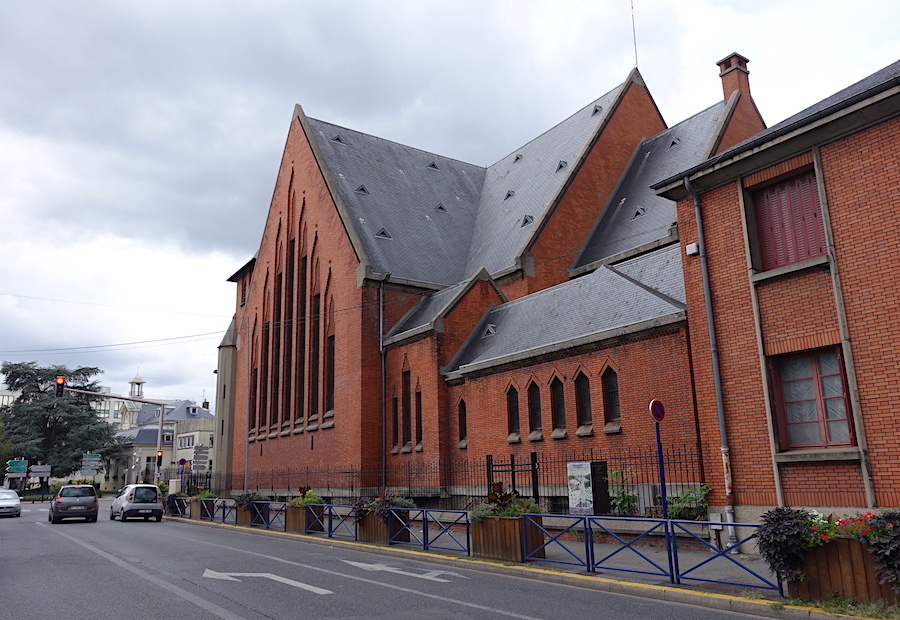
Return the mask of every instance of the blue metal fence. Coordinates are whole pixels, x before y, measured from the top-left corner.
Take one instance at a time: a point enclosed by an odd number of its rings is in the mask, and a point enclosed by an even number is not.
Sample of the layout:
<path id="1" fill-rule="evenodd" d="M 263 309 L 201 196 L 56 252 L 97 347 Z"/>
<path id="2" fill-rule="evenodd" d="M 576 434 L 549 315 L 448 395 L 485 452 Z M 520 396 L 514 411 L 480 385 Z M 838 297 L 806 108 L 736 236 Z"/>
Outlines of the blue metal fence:
<path id="1" fill-rule="evenodd" d="M 783 593 L 780 581 L 757 571 L 734 558 L 744 544 L 752 544 L 758 524 L 736 524 L 707 521 L 685 521 L 665 519 L 538 514 L 527 514 L 523 517 L 541 532 L 542 544 L 536 545 L 527 539 L 529 528 L 523 528 L 523 549 L 535 548 L 524 556 L 526 562 L 542 562 L 582 567 L 586 572 L 619 571 L 665 578 L 672 583 L 697 582 L 762 589 Z M 430 550 L 442 550 L 470 555 L 470 523 L 467 511 L 411 508 L 392 508 L 388 524 L 388 543 Z M 308 505 L 306 534 L 356 540 L 356 526 L 352 519 L 350 505 Z M 258 501 L 251 508 L 251 526 L 286 531 L 286 502 Z M 236 505 L 233 499 L 203 499 L 200 519 L 225 523 L 236 523 Z M 749 533 L 721 549 L 697 534 L 696 530 L 703 527 L 742 530 Z M 692 561 L 686 551 L 689 545 L 694 552 L 699 548 L 710 554 L 700 561 Z M 184 516 L 190 504 L 178 504 Z"/>

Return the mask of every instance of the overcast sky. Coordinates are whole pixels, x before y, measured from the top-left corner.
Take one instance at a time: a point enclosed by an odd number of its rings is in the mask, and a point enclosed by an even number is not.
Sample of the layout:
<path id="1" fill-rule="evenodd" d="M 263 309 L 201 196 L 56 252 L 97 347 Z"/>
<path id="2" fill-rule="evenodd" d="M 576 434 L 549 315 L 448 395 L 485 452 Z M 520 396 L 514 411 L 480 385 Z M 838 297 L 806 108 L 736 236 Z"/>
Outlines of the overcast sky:
<path id="1" fill-rule="evenodd" d="M 101 382 L 115 393 L 127 393 L 129 380 L 139 371 L 148 397 L 214 401 L 217 347 L 234 311 L 234 285 L 225 281 L 257 251 L 294 105 L 300 103 L 307 115 L 478 165 L 491 164 L 622 82 L 635 64 L 631 0 L 390 1 L 348 2 L 269 0 L 90 1 L 0 1 L 0 360 L 101 367 Z M 770 126 L 900 58 L 900 3 L 894 1 L 705 0 L 633 0 L 638 67 L 670 127 L 723 98 L 716 62 L 734 51 L 748 57 L 752 95 Z"/>

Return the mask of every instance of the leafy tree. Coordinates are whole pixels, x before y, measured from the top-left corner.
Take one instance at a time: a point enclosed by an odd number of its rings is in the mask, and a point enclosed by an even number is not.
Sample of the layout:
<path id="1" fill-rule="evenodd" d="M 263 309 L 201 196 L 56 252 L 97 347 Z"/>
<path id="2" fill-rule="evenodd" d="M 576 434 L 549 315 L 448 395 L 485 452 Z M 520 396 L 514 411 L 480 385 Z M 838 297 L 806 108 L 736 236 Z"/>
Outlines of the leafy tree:
<path id="1" fill-rule="evenodd" d="M 2 416 L 0 416 L 0 468 L 2 468 L 7 461 L 13 458 L 12 443 L 11 441 L 7 439 L 4 433 Z"/>
<path id="2" fill-rule="evenodd" d="M 0 370 L 9 389 L 20 394 L 12 404 L 0 408 L 0 413 L 7 439 L 11 441 L 13 454 L 26 458 L 31 465 L 40 462 L 51 465 L 51 477 L 64 478 L 80 469 L 82 455 L 88 451 L 103 454 L 103 460 L 107 462 L 124 458 L 124 447 L 115 437 L 116 428 L 99 418 L 90 406 L 98 397 L 67 392 L 60 398 L 55 397 L 56 376 L 66 376 L 67 387 L 99 392 L 99 384 L 91 378 L 102 372 L 96 367 L 81 367 L 71 370 L 64 366 L 39 367 L 35 362 L 12 363 L 4 361 Z"/>

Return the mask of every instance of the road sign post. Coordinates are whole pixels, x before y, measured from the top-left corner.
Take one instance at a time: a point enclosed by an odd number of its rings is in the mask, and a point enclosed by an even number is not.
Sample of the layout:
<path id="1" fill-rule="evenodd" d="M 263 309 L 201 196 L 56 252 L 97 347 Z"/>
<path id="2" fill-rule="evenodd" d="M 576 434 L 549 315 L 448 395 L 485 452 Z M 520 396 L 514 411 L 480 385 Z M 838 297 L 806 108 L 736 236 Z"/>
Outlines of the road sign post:
<path id="1" fill-rule="evenodd" d="M 668 559 L 670 574 L 674 574 L 674 561 L 671 551 L 671 537 L 672 535 L 668 521 L 668 513 L 664 463 L 660 429 L 660 424 L 665 418 L 665 406 L 659 399 L 652 399 L 649 404 L 650 413 L 655 423 L 655 428 L 657 452 L 658 468 L 660 484 L 660 493 L 662 513 L 662 518 L 667 521 L 664 525 L 664 532 L 668 554 Z"/>

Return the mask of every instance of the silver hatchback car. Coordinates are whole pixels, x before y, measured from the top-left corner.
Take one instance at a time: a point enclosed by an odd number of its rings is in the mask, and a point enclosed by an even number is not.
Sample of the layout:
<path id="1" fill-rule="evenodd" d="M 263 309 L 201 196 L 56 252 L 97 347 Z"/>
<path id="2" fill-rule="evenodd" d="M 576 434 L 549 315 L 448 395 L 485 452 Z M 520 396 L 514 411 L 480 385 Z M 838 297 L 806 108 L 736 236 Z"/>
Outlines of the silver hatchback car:
<path id="1" fill-rule="evenodd" d="M 163 500 L 161 491 L 156 485 L 148 484 L 131 484 L 125 486 L 114 499 L 110 508 L 109 518 L 114 521 L 117 516 L 123 522 L 130 518 L 142 518 L 146 521 L 153 517 L 158 522 L 162 520 L 163 512 Z"/>

